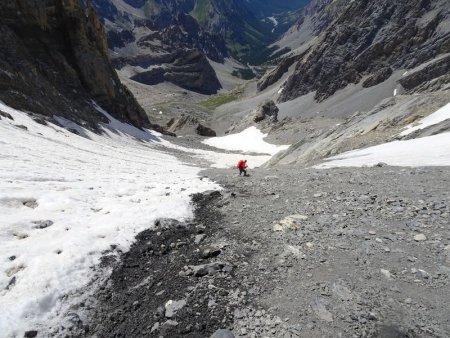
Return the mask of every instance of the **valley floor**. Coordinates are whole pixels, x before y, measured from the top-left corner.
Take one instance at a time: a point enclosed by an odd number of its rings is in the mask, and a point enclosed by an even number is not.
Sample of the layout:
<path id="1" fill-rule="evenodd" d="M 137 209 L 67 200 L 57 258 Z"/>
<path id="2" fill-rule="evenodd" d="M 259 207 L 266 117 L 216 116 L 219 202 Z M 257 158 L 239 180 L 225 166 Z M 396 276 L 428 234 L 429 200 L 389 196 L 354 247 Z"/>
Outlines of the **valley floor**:
<path id="1" fill-rule="evenodd" d="M 207 337 L 219 328 L 228 328 L 238 337 L 448 337 L 450 333 L 449 309 L 450 253 L 449 215 L 450 211 L 450 168 L 406 168 L 385 166 L 370 168 L 345 168 L 322 170 L 289 168 L 252 170 L 250 177 L 245 178 L 228 169 L 205 170 L 204 175 L 224 187 L 222 191 L 195 195 L 196 210 L 194 221 L 187 223 L 164 221 L 157 228 L 141 233 L 129 253 L 123 255 L 121 262 L 115 262 L 111 278 L 98 295 L 93 320 L 87 328 L 87 337 L 96 334 L 102 337 Z"/>

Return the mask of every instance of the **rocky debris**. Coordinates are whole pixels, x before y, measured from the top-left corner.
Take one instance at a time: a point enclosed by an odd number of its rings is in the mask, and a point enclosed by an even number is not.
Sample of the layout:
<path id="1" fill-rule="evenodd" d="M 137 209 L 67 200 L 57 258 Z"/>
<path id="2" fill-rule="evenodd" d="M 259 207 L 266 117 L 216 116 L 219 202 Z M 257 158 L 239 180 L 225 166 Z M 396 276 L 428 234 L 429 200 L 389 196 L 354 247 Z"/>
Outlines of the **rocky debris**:
<path id="1" fill-rule="evenodd" d="M 285 232 L 290 230 L 295 231 L 299 229 L 302 225 L 302 223 L 308 219 L 308 217 L 304 215 L 301 215 L 297 214 L 295 215 L 287 216 L 279 222 L 274 225 L 273 227 L 273 231 L 278 232 Z"/>
<path id="2" fill-rule="evenodd" d="M 314 312 L 319 319 L 328 322 L 333 322 L 333 315 L 326 309 L 325 302 L 323 299 L 316 299 L 311 306 Z"/>
<path id="3" fill-rule="evenodd" d="M 181 310 L 186 304 L 186 300 L 182 300 L 178 301 L 169 300 L 165 305 L 165 314 L 164 312 L 165 317 L 170 318 L 174 317 L 177 311 Z"/>
<path id="4" fill-rule="evenodd" d="M 212 258 L 217 256 L 221 253 L 221 249 L 215 246 L 209 246 L 202 248 L 200 251 L 201 257 L 204 259 Z"/>
<path id="5" fill-rule="evenodd" d="M 233 269 L 233 265 L 222 262 L 214 262 L 212 263 L 205 264 L 194 266 L 188 266 L 185 271 L 184 275 L 188 276 L 192 275 L 196 277 L 201 277 L 209 275 L 210 276 L 214 275 L 219 272 L 223 272 L 227 273 L 232 271 Z"/>
<path id="6" fill-rule="evenodd" d="M 205 126 L 201 123 L 200 123 L 199 119 L 195 117 L 188 114 L 183 114 L 178 118 L 172 118 L 167 124 L 167 131 L 180 134 L 197 134 L 201 136 L 208 137 L 216 137 L 216 132 L 210 128 Z"/>
<path id="7" fill-rule="evenodd" d="M 265 102 L 260 105 L 254 110 L 250 112 L 240 120 L 234 122 L 225 132 L 225 134 L 233 133 L 237 133 L 246 129 L 250 126 L 257 124 L 258 129 L 265 130 L 273 130 L 277 127 L 278 123 L 278 115 L 279 109 L 274 101 L 270 100 Z"/>
<path id="8" fill-rule="evenodd" d="M 55 113 L 98 132 L 98 122 L 108 122 L 107 118 L 97 110 L 91 101 L 94 101 L 116 118 L 139 127 L 151 127 L 147 116 L 127 88 L 123 86 L 109 62 L 106 38 L 103 28 L 89 1 L 84 4 L 81 0 L 62 1 L 56 0 L 41 2 L 26 0 L 21 2 L 13 1 L 3 1 L 0 5 L 0 15 L 2 23 L 0 27 L 0 100 L 14 108 L 35 113 L 52 120 Z"/>
<path id="9" fill-rule="evenodd" d="M 136 244 L 115 268 L 111 279 L 99 293 L 99 303 L 88 333 L 109 336 L 127 333 L 161 335 L 167 337 L 209 337 L 220 328 L 227 328 L 238 337 L 380 337 L 379 333 L 388 332 L 418 337 L 431 335 L 445 337 L 449 331 L 446 314 L 449 297 L 445 291 L 450 283 L 450 256 L 445 249 L 449 244 L 446 231 L 450 209 L 445 182 L 450 180 L 447 170 L 440 168 L 410 168 L 380 167 L 322 170 L 288 168 L 257 169 L 245 184 L 227 170 L 210 169 L 204 174 L 223 186 L 225 191 L 194 195 L 193 200 L 197 207 L 195 220 L 188 224 L 163 219 L 155 229 L 138 235 Z M 294 218 L 298 231 L 273 232 L 273 225 L 284 219 L 287 215 L 302 215 Z M 176 323 L 168 326 L 165 305 L 168 299 L 187 301 L 170 319 Z M 202 255 L 202 250 L 211 246 L 221 248 L 220 259 Z M 412 237 L 419 233 L 434 234 L 418 246 Z M 202 271 L 203 277 L 194 276 L 194 268 Z M 284 198 L 271 199 L 274 193 Z M 225 265 L 234 269 L 225 272 Z M 208 266 L 213 273 L 208 275 Z"/>
<path id="10" fill-rule="evenodd" d="M 78 332 L 80 336 L 90 336 L 97 334 L 101 336 L 131 335 L 142 336 L 154 335 L 168 337 L 208 337 L 221 327 L 229 327 L 233 318 L 234 309 L 240 304 L 247 303 L 248 297 L 240 279 L 234 278 L 235 268 L 224 260 L 236 261 L 238 253 L 222 254 L 224 261 L 218 262 L 210 261 L 218 252 L 217 246 L 206 242 L 214 237 L 223 217 L 214 206 L 215 201 L 222 198 L 220 191 L 193 195 L 193 201 L 197 207 L 195 211 L 196 217 L 192 222 L 184 223 L 168 219 L 161 219 L 156 222 L 154 230 L 148 230 L 138 235 L 136 242 L 128 253 L 122 255 L 121 263 L 114 266 L 111 281 L 102 286 L 97 297 L 98 305 L 92 313 L 92 319 L 88 325 L 88 331 Z M 201 256 L 202 250 L 210 254 Z M 190 269 L 192 274 L 183 273 Z"/>
<path id="11" fill-rule="evenodd" d="M 316 0 L 309 6 L 325 13 L 335 13 L 327 16 L 336 18 L 332 20 L 325 20 L 325 24 L 321 27 L 318 40 L 307 54 L 297 62 L 294 73 L 289 77 L 280 96 L 281 103 L 315 91 L 315 100 L 322 101 L 348 85 L 359 83 L 365 76 L 364 86 L 369 87 L 386 80 L 394 70 L 412 69 L 450 51 L 450 38 L 448 27 L 450 11 L 446 0 L 430 2 L 415 2 L 401 1 L 394 3 L 387 0 L 380 1 L 350 2 L 344 1 Z M 407 88 L 413 88 L 424 81 L 429 81 L 448 72 L 448 61 L 443 60 L 426 70 L 401 80 Z M 304 15 L 304 21 L 320 16 L 319 12 Z M 302 27 L 309 30 L 310 26 Z"/>
<path id="12" fill-rule="evenodd" d="M 225 329 L 220 329 L 215 332 L 214 333 L 210 338 L 235 338 L 234 334 L 230 331 Z"/>

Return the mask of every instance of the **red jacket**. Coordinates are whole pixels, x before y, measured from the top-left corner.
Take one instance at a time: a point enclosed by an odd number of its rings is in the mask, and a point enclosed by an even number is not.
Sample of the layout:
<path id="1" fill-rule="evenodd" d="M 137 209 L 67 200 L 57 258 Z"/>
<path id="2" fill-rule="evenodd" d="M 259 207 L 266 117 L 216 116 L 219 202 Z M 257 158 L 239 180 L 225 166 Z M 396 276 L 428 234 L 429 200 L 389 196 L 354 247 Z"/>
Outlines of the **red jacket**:
<path id="1" fill-rule="evenodd" d="M 246 169 L 247 167 L 247 165 L 245 161 L 244 160 L 240 160 L 237 165 L 237 168 L 241 170 Z"/>

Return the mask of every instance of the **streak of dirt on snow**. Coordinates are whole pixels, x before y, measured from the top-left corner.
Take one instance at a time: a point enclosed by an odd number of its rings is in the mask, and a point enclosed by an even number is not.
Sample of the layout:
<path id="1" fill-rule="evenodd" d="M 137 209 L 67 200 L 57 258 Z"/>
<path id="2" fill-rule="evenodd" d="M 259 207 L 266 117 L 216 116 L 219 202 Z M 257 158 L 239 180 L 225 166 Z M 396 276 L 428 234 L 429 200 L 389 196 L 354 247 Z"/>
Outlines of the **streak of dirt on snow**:
<path id="1" fill-rule="evenodd" d="M 363 149 L 348 152 L 326 159 L 327 161 L 314 167 L 318 169 L 325 169 L 337 167 L 353 167 L 372 166 L 382 162 L 395 166 L 419 167 L 422 166 L 450 166 L 450 134 L 449 132 L 432 136 L 408 140 L 391 142 Z"/>
<path id="2" fill-rule="evenodd" d="M 155 220 L 160 217 L 183 219 L 191 217 L 190 194 L 219 187 L 211 182 L 197 179 L 200 169 L 182 163 L 174 157 L 164 153 L 158 145 L 162 143 L 158 133 L 138 129 L 118 121 L 105 113 L 112 121 L 107 125 L 103 125 L 104 135 L 98 135 L 62 118 L 57 118 L 58 122 L 77 131 L 79 136 L 53 124 L 44 126 L 35 122 L 26 114 L 11 108 L 0 102 L 0 109 L 12 115 L 14 122 L 4 117 L 0 121 L 0 242 L 0 303 L 2 309 L 0 319 L 1 336 L 23 336 L 24 331 L 35 329 L 44 331 L 51 327 L 56 328 L 67 304 L 64 299 L 89 283 L 94 275 L 92 267 L 98 264 L 104 251 L 116 246 L 123 251 L 128 250 L 136 234 L 153 226 Z M 27 130 L 16 126 L 27 126 Z"/>

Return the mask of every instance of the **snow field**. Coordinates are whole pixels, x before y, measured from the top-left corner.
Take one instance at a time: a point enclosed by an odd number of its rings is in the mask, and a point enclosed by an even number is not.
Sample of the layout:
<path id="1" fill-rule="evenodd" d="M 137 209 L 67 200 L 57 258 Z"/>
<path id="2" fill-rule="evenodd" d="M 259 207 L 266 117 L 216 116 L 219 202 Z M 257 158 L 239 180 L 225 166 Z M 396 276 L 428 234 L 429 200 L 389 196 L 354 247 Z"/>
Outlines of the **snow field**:
<path id="1" fill-rule="evenodd" d="M 204 141 L 205 144 L 221 149 L 233 151 L 239 151 L 262 154 L 266 154 L 270 155 L 268 159 L 280 151 L 289 148 L 288 144 L 279 146 L 265 142 L 264 139 L 267 135 L 262 133 L 261 131 L 254 126 L 252 126 L 239 133 L 220 137 L 211 138 Z"/>
<path id="2" fill-rule="evenodd" d="M 442 122 L 450 118 L 450 103 L 434 113 L 422 119 L 417 123 L 412 124 L 406 127 L 406 129 L 399 135 L 405 136 L 410 134 L 418 130 L 424 129 L 430 126 L 432 126 Z"/>
<path id="3" fill-rule="evenodd" d="M 450 166 L 450 131 L 436 135 L 413 139 L 391 142 L 363 149 L 351 151 L 326 159 L 327 161 L 314 167 L 318 169 L 327 169 L 337 167 L 351 167 L 372 166 L 382 162 L 395 166 L 406 166 L 410 167 L 431 166 Z M 404 136 L 417 130 L 424 129 L 428 127 L 442 122 L 450 118 L 450 103 L 416 123 L 410 125 L 399 135 Z"/>
<path id="4" fill-rule="evenodd" d="M 34 329 L 38 330 L 56 326 L 64 304 L 62 298 L 87 285 L 93 277 L 92 267 L 99 263 L 102 253 L 114 246 L 123 251 L 128 249 L 139 232 L 151 227 L 157 218 L 166 217 L 184 220 L 192 216 L 189 196 L 193 193 L 220 188 L 212 182 L 198 179 L 199 169 L 182 163 L 175 158 L 160 151 L 156 145 L 162 142 L 157 133 L 140 130 L 112 119 L 110 124 L 104 126 L 105 135 L 100 136 L 83 129 L 72 122 L 59 118 L 59 122 L 77 130 L 83 137 L 70 133 L 65 129 L 54 125 L 44 126 L 36 123 L 25 114 L 0 103 L 0 109 L 12 115 L 15 121 L 4 118 L 0 121 L 0 260 L 0 301 L 2 312 L 0 319 L 0 337 L 23 336 L 24 331 Z M 26 126 L 28 130 L 20 129 L 18 125 Z"/>

